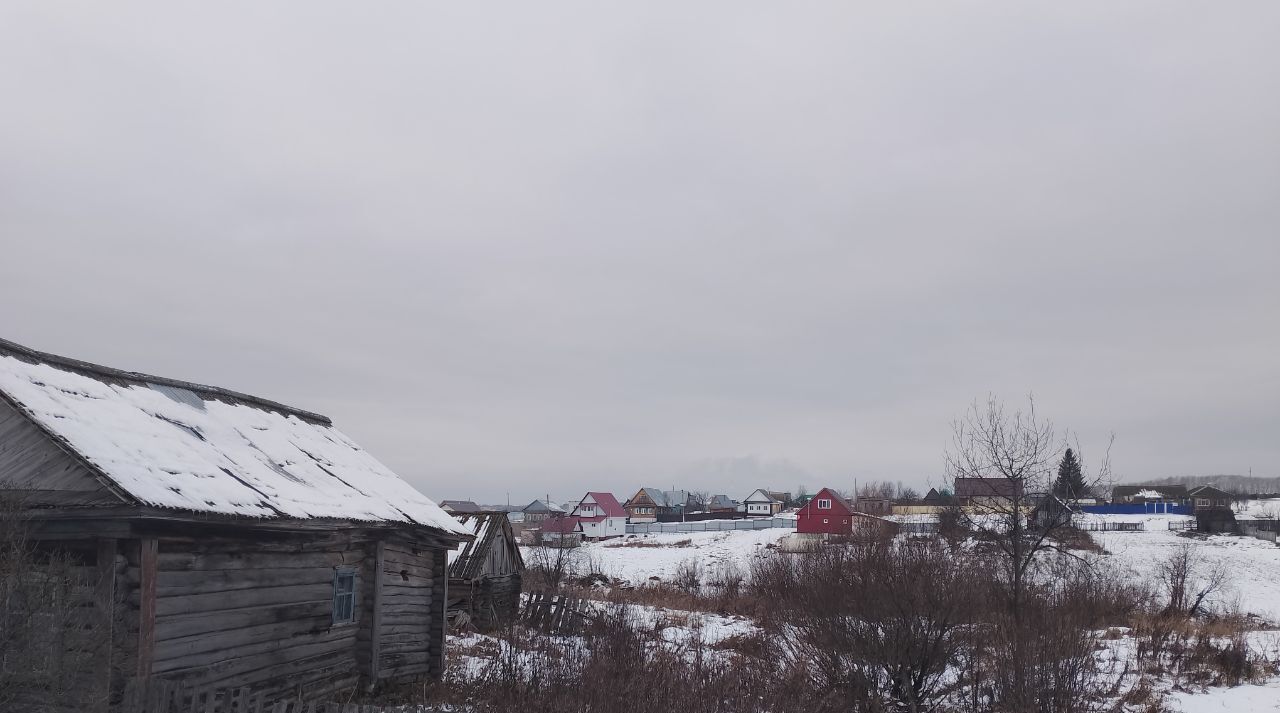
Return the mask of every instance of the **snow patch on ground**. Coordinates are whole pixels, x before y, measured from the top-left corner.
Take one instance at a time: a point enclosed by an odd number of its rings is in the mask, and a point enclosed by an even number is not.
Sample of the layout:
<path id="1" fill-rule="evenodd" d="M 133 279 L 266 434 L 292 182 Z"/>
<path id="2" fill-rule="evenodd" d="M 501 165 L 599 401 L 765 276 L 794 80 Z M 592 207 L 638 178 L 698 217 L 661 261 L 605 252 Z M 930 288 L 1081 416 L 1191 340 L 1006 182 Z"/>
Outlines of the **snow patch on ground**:
<path id="1" fill-rule="evenodd" d="M 758 530 L 638 535 L 584 544 L 571 555 L 575 574 L 598 572 L 611 578 L 642 585 L 655 576 L 664 582 L 674 580 L 681 565 L 696 561 L 701 567 L 705 578 L 712 578 L 722 570 L 736 568 L 745 573 L 749 571 L 752 560 L 761 557 L 782 538 L 795 532 L 789 528 L 770 528 Z M 526 563 L 532 561 L 531 548 L 523 548 Z M 624 546 L 632 541 L 654 546 Z"/>
<path id="2" fill-rule="evenodd" d="M 1158 568 L 1171 557 L 1178 548 L 1190 543 L 1208 566 L 1223 565 L 1230 574 L 1229 584 L 1217 603 L 1223 605 L 1238 603 L 1243 613 L 1256 615 L 1273 623 L 1280 623 L 1280 547 L 1268 542 L 1252 538 L 1227 535 L 1212 535 L 1205 537 L 1186 537 L 1168 529 L 1167 521 L 1184 518 L 1177 516 L 1142 516 L 1138 518 L 1121 516 L 1094 516 L 1108 518 L 1114 521 L 1143 521 L 1147 529 L 1139 532 L 1092 532 L 1093 538 L 1110 553 L 1106 557 L 1130 577 L 1150 583 L 1154 582 Z"/>
<path id="3" fill-rule="evenodd" d="M 1280 678 L 1262 685 L 1244 685 L 1231 688 L 1214 688 L 1202 693 L 1171 692 L 1165 701 L 1171 709 L 1180 713 L 1258 713 L 1266 711 L 1280 711 Z"/>

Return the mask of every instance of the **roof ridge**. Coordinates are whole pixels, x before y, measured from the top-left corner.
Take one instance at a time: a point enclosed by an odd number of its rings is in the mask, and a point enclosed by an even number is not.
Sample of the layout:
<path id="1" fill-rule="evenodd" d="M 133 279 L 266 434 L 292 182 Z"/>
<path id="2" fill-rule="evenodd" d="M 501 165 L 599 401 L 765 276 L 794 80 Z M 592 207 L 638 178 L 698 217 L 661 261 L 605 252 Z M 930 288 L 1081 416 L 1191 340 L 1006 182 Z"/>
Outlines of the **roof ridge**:
<path id="1" fill-rule="evenodd" d="M 272 400 L 225 388 L 125 370 L 36 350 L 0 337 L 0 353 L 8 352 L 41 362 L 102 376 L 184 389 L 228 398 L 292 415 L 332 427 L 331 419 L 321 414 L 294 407 Z"/>

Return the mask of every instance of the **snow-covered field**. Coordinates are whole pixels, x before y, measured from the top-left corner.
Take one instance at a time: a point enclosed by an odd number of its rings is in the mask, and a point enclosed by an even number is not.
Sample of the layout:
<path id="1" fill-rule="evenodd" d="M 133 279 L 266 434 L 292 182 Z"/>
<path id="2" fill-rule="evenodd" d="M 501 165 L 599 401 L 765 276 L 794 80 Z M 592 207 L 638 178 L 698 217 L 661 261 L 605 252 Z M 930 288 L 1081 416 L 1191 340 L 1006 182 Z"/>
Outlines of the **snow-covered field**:
<path id="1" fill-rule="evenodd" d="M 1111 566 L 1130 577 L 1155 585 L 1158 567 L 1188 543 L 1205 567 L 1223 566 L 1229 574 L 1229 585 L 1212 605 L 1232 607 L 1261 618 L 1260 630 L 1280 625 L 1280 547 L 1262 540 L 1228 535 L 1186 536 L 1169 525 L 1187 522 L 1188 516 L 1152 515 L 1098 515 L 1081 517 L 1081 522 L 1141 522 L 1143 530 L 1089 533 L 1108 553 L 1096 556 L 1099 563 Z M 598 572 L 616 580 L 638 585 L 653 581 L 673 581 L 690 562 L 699 564 L 704 582 L 714 580 L 717 572 L 729 567 L 748 574 L 754 559 L 777 554 L 777 543 L 795 530 L 780 528 L 764 530 L 642 535 L 585 544 L 573 553 L 573 569 L 578 573 Z M 1264 684 L 1194 691 L 1167 691 L 1166 702 L 1170 711 L 1205 713 L 1209 711 L 1280 711 L 1280 677 Z M 662 631 L 662 639 L 675 645 L 689 639 L 695 631 L 703 644 L 754 630 L 755 623 L 745 619 L 659 609 L 639 608 Z M 1250 646 L 1273 661 L 1280 656 L 1280 631 L 1262 630 L 1250 634 Z M 1108 654 L 1128 660 L 1133 654 L 1133 638 L 1103 642 L 1115 650 Z M 1280 508 L 1280 502 L 1258 503 L 1251 509 L 1261 514 Z"/>
<path id="2" fill-rule="evenodd" d="M 749 572 L 752 559 L 759 557 L 782 538 L 794 532 L 791 528 L 771 528 L 758 530 L 638 535 L 600 542 L 584 543 L 572 556 L 574 569 L 580 573 L 595 571 L 614 579 L 637 584 L 645 583 L 655 577 L 663 581 L 673 580 L 681 566 L 689 562 L 698 562 L 705 576 L 710 578 L 726 568 L 737 568 L 744 573 Z M 524 556 L 528 562 L 530 557 L 527 549 Z M 632 546 L 638 543 L 651 546 Z"/>
<path id="3" fill-rule="evenodd" d="M 1171 556 L 1176 549 L 1190 542 L 1206 565 L 1224 565 L 1229 573 L 1229 583 L 1218 603 L 1229 604 L 1235 599 L 1244 613 L 1252 613 L 1274 624 L 1280 624 L 1280 547 L 1268 542 L 1252 538 L 1223 535 L 1189 538 L 1168 529 L 1168 521 L 1188 519 L 1183 516 L 1101 516 L 1110 521 L 1143 522 L 1146 529 L 1140 532 L 1095 532 L 1090 534 L 1110 553 L 1105 558 L 1135 578 L 1151 581 L 1157 568 Z"/>
<path id="4" fill-rule="evenodd" d="M 1268 711 L 1280 711 L 1280 678 L 1262 685 L 1245 685 L 1229 688 L 1213 688 L 1201 693 L 1171 692 L 1165 702 L 1171 710 L 1181 713 L 1260 713 Z"/>

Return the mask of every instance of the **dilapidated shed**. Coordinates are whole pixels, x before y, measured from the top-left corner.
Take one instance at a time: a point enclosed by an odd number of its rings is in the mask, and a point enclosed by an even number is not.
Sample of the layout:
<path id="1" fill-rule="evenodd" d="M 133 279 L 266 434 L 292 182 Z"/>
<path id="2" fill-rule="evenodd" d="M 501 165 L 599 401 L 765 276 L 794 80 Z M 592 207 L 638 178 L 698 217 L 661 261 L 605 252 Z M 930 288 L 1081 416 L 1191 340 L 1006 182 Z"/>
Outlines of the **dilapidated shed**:
<path id="1" fill-rule="evenodd" d="M 456 515 L 459 522 L 474 536 L 473 540 L 461 544 L 458 550 L 450 553 L 449 578 L 450 612 L 465 613 L 466 619 L 481 629 L 492 629 L 514 620 L 518 612 L 524 564 L 513 529 L 505 512 L 486 511 Z"/>
<path id="2" fill-rule="evenodd" d="M 229 390 L 106 367 L 43 353 L 0 339 L 0 487 L 21 500 L 30 538 L 77 554 L 79 564 L 96 572 L 94 606 L 111 644 L 93 656 L 92 667 L 71 666 L 47 672 L 96 691 L 94 710 L 105 710 L 129 682 L 161 678 L 196 686 L 246 687 L 269 694 L 286 692 L 317 700 L 355 686 L 443 673 L 447 592 L 446 553 L 472 534 L 332 425 L 328 417 Z"/>

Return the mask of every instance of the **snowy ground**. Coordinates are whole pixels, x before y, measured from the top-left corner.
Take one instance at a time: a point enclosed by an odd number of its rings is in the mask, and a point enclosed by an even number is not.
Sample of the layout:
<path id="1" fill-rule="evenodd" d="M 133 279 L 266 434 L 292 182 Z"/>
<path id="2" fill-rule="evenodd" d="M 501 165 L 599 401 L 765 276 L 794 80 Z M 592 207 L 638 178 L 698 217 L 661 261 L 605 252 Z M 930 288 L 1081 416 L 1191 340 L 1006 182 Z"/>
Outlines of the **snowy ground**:
<path id="1" fill-rule="evenodd" d="M 580 573 L 595 571 L 615 579 L 637 584 L 648 582 L 654 577 L 664 581 L 672 581 L 683 564 L 696 561 L 701 567 L 705 577 L 712 578 L 724 568 L 738 568 L 744 573 L 749 572 L 751 561 L 766 552 L 782 538 L 795 531 L 788 528 L 715 532 L 638 535 L 600 542 L 585 543 L 574 552 L 574 569 Z M 528 548 L 524 551 L 526 562 L 530 559 Z M 658 546 L 626 546 L 635 543 Z"/>
<path id="2" fill-rule="evenodd" d="M 1180 547 L 1190 543 L 1206 565 L 1223 565 L 1231 575 L 1228 590 L 1214 603 L 1223 606 L 1237 605 L 1242 612 L 1256 615 L 1272 626 L 1280 626 L 1280 546 L 1254 538 L 1223 535 L 1186 537 L 1169 525 L 1190 520 L 1185 516 L 1153 515 L 1093 515 L 1080 518 L 1084 522 L 1140 522 L 1144 529 L 1136 532 L 1091 532 L 1092 537 L 1108 551 L 1098 559 L 1115 567 L 1129 576 L 1154 585 L 1156 569 Z M 782 528 L 765 530 L 642 535 L 583 545 L 575 551 L 573 569 L 579 573 L 598 572 L 617 580 L 639 585 L 657 579 L 671 582 L 688 562 L 698 562 L 705 582 L 726 566 L 747 573 L 754 559 L 775 554 L 778 541 L 795 531 Z M 1171 691 L 1167 701 L 1170 710 L 1191 713 L 1214 711 L 1280 711 L 1280 678 L 1263 685 L 1249 685 L 1226 689 L 1212 688 L 1202 692 Z M 752 632 L 756 626 L 749 620 L 642 607 L 637 610 L 650 619 L 664 641 L 676 645 L 696 638 L 707 645 L 727 637 Z M 1273 660 L 1280 655 L 1280 631 L 1255 631 L 1250 635 L 1250 645 Z M 1103 658 L 1114 657 L 1119 664 L 1133 656 L 1133 639 L 1128 637 L 1104 643 Z M 1255 503 L 1251 515 L 1280 510 L 1280 501 Z"/>
<path id="3" fill-rule="evenodd" d="M 1231 688 L 1214 688 L 1202 693 L 1174 692 L 1165 700 L 1171 710 L 1181 713 L 1259 713 L 1267 711 L 1280 711 L 1280 678 L 1263 685 L 1244 685 Z"/>
<path id="4" fill-rule="evenodd" d="M 1237 517 L 1276 519 L 1280 519 L 1280 499 L 1265 499 L 1261 500 L 1251 500 L 1244 504 L 1237 512 Z"/>
<path id="5" fill-rule="evenodd" d="M 1185 516 L 1133 516 L 1111 515 L 1091 517 L 1097 521 L 1126 522 L 1142 522 L 1146 529 L 1140 532 L 1092 532 L 1092 537 L 1110 553 L 1105 558 L 1135 578 L 1152 581 L 1156 569 L 1171 556 L 1177 548 L 1190 543 L 1207 565 L 1225 565 L 1230 575 L 1230 584 L 1217 603 L 1225 605 L 1237 603 L 1244 613 L 1252 613 L 1274 624 L 1280 624 L 1280 547 L 1268 542 L 1248 537 L 1221 535 L 1190 538 L 1169 529 L 1168 522 L 1190 519 Z"/>
<path id="6" fill-rule="evenodd" d="M 716 646 L 729 639 L 758 632 L 758 626 L 753 620 L 743 617 L 656 607 L 634 604 L 626 604 L 627 615 L 639 630 L 652 632 L 654 642 L 673 651 L 684 651 L 689 657 L 699 653 L 703 656 L 727 655 L 715 650 Z M 463 677 L 473 677 L 480 674 L 486 665 L 498 657 L 499 653 L 515 654 L 521 665 L 527 665 L 533 657 L 529 652 L 515 652 L 509 643 L 497 637 L 472 632 L 464 635 L 451 635 L 448 640 L 451 664 Z M 592 601 L 587 604 L 602 614 L 616 612 L 609 603 Z M 583 643 L 580 637 L 562 636 L 553 638 L 563 645 L 577 646 Z"/>

